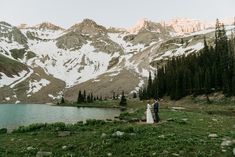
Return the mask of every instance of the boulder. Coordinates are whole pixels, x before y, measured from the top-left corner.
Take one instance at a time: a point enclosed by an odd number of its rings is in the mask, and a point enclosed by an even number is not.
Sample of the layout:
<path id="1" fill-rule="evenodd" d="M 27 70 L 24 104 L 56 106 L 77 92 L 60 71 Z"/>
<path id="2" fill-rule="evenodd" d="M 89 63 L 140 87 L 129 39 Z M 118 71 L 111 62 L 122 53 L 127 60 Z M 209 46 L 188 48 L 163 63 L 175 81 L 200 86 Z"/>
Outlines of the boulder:
<path id="1" fill-rule="evenodd" d="M 52 157 L 52 152 L 48 152 L 41 151 L 37 152 L 36 157 Z"/>
<path id="2" fill-rule="evenodd" d="M 70 131 L 58 131 L 58 135 L 59 137 L 63 137 L 70 136 L 71 132 L 70 134 Z"/>
<path id="3" fill-rule="evenodd" d="M 208 137 L 213 138 L 217 138 L 219 136 L 216 134 L 209 134 Z"/>
<path id="4" fill-rule="evenodd" d="M 102 132 L 101 138 L 103 138 L 107 136 L 107 134 L 103 133 Z"/>
<path id="5" fill-rule="evenodd" d="M 35 148 L 31 146 L 30 146 L 26 148 L 28 151 L 34 150 Z"/>
<path id="6" fill-rule="evenodd" d="M 231 146 L 232 145 L 232 141 L 230 140 L 223 140 L 223 142 L 221 144 L 222 147 L 227 146 Z"/>
<path id="7" fill-rule="evenodd" d="M 62 146 L 62 149 L 65 150 L 67 149 L 67 146 Z"/>
<path id="8" fill-rule="evenodd" d="M 116 132 L 111 135 L 114 136 L 123 136 L 124 134 L 124 132 L 118 131 L 116 131 Z"/>

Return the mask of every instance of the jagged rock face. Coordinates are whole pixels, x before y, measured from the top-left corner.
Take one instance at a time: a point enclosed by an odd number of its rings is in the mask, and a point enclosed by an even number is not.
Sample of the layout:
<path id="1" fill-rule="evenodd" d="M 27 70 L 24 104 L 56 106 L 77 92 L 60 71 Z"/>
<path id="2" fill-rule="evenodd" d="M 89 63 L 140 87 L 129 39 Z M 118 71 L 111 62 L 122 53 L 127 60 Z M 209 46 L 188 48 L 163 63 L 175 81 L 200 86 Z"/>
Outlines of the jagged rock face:
<path id="1" fill-rule="evenodd" d="M 22 45 L 28 44 L 27 43 L 27 39 L 21 32 L 17 27 L 14 27 L 9 24 L 5 22 L 0 22 L 0 37 L 2 37 L 8 40 L 5 41 L 8 42 L 12 43 L 14 41 Z"/>
<path id="2" fill-rule="evenodd" d="M 87 43 L 87 41 L 92 41 L 91 45 L 95 47 L 97 51 L 100 51 L 108 53 L 121 52 L 122 52 L 120 45 L 119 45 L 108 38 L 107 34 L 108 30 L 104 27 L 95 23 L 94 21 L 88 19 L 84 19 L 81 23 L 75 25 L 68 29 L 64 35 L 58 38 L 57 39 L 57 43 L 56 43 L 59 48 L 66 49 L 79 50 L 83 45 Z"/>
<path id="3" fill-rule="evenodd" d="M 4 56 L 1 53 L 0 56 L 0 78 L 2 75 L 1 73 L 3 73 L 7 76 L 9 77 L 13 77 L 13 75 L 17 75 L 18 77 L 18 73 L 24 70 L 28 71 L 28 69 L 27 65 L 21 63 L 17 61 L 10 59 L 9 58 Z"/>
<path id="4" fill-rule="evenodd" d="M 199 21 L 200 20 L 194 20 L 183 18 L 176 18 L 169 21 L 165 23 L 165 24 L 169 26 L 172 26 L 177 33 L 189 33 L 199 31 L 205 29 L 209 27 L 210 27 L 212 26 L 208 23 Z"/>
<path id="5" fill-rule="evenodd" d="M 105 52 L 111 54 L 116 52 L 123 53 L 123 49 L 116 43 L 109 39 L 107 35 L 104 36 L 96 38 L 98 37 L 96 37 L 92 38 L 92 45 L 97 49 L 95 50 Z"/>
<path id="6" fill-rule="evenodd" d="M 124 38 L 126 39 L 134 44 L 141 44 L 148 45 L 153 42 L 158 42 L 160 40 L 160 36 L 156 33 L 152 33 L 148 31 L 144 30 L 143 30 L 138 33 L 139 34 L 132 36 L 134 35 L 130 35 Z"/>
<path id="7" fill-rule="evenodd" d="M 64 29 L 60 27 L 48 22 L 43 22 L 45 23 L 42 23 L 38 25 L 35 26 L 35 28 L 46 30 L 64 30 Z"/>
<path id="8" fill-rule="evenodd" d="M 140 21 L 137 24 L 131 28 L 128 29 L 128 30 L 131 34 L 126 36 L 123 40 L 130 41 L 134 44 L 143 44 L 148 45 L 153 42 L 157 42 L 160 40 L 165 40 L 171 37 L 171 33 L 174 32 L 173 28 L 170 26 L 166 26 L 159 23 L 152 22 L 145 19 Z"/>
<path id="9" fill-rule="evenodd" d="M 32 27 L 24 26 L 16 28 L 4 22 L 0 22 L 0 102 L 9 103 L 16 103 L 20 101 L 22 103 L 36 103 L 55 102 L 64 94 L 66 99 L 72 101 L 76 101 L 78 90 L 87 90 L 87 92 L 91 92 L 95 95 L 98 93 L 104 97 L 112 96 L 113 92 L 120 93 L 123 89 L 128 94 L 139 91 L 137 90 L 143 86 L 146 81 L 150 71 L 155 71 L 157 67 L 162 65 L 169 59 L 174 56 L 185 55 L 192 53 L 196 53 L 203 48 L 203 35 L 208 36 L 208 43 L 213 45 L 214 29 L 208 29 L 204 31 L 179 36 L 172 26 L 167 25 L 144 20 L 138 26 L 134 27 L 133 31 L 123 29 L 111 28 L 107 29 L 91 20 L 87 19 L 79 23 L 66 30 L 61 29 L 54 25 L 49 23 L 45 23 Z"/>
<path id="10" fill-rule="evenodd" d="M 64 49 L 67 50 L 65 49 L 74 50 L 79 50 L 82 46 L 82 45 L 87 43 L 87 39 L 90 37 L 86 37 L 88 36 L 81 34 L 80 32 L 74 31 L 76 32 L 70 32 L 56 39 L 57 40 L 56 44 L 58 48 Z"/>
<path id="11" fill-rule="evenodd" d="M 132 34 L 136 34 L 142 31 L 149 31 L 155 33 L 160 33 L 162 34 L 169 33 L 169 31 L 174 31 L 173 28 L 160 23 L 156 23 L 148 20 L 147 19 L 143 19 L 139 21 L 138 20 L 137 24 L 132 27 L 126 30 Z"/>
<path id="12" fill-rule="evenodd" d="M 106 28 L 89 19 L 85 19 L 81 22 L 82 23 L 76 24 L 70 28 L 69 29 L 68 31 L 79 32 L 82 34 L 88 34 L 92 36 L 97 35 L 103 35 L 107 34 L 107 32 Z"/>

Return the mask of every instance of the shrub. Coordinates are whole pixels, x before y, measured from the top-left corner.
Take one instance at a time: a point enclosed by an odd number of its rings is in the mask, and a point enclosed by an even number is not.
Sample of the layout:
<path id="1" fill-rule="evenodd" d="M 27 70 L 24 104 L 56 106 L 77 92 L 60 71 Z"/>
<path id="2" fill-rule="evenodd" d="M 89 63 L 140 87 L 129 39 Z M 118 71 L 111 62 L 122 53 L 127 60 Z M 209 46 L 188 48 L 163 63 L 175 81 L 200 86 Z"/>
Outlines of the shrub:
<path id="1" fill-rule="evenodd" d="M 86 121 L 86 125 L 104 125 L 106 122 L 103 120 L 97 120 L 93 119 L 95 120 L 88 120 Z"/>
<path id="2" fill-rule="evenodd" d="M 7 133 L 7 128 L 4 128 L 0 129 L 0 134 L 4 134 Z"/>
<path id="3" fill-rule="evenodd" d="M 32 124 L 28 126 L 21 126 L 17 129 L 13 130 L 13 132 L 22 133 L 26 132 L 30 132 L 38 130 L 42 128 L 44 128 L 48 125 L 47 124 L 39 123 L 35 123 L 37 124 Z"/>

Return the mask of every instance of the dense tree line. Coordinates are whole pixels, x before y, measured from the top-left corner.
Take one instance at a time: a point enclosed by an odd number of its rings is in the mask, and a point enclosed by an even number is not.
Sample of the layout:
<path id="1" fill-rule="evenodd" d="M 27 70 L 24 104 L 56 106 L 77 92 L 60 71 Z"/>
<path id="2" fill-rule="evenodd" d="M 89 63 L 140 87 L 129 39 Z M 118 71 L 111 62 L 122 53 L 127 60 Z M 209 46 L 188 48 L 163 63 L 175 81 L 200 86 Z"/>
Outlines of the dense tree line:
<path id="1" fill-rule="evenodd" d="M 228 39 L 224 25 L 217 20 L 216 22 L 215 35 L 215 42 L 213 46 L 208 46 L 206 39 L 204 37 L 204 48 L 200 52 L 191 54 L 187 56 L 174 57 L 170 60 L 163 66 L 156 71 L 153 80 L 150 72 L 147 86 L 139 90 L 139 95 L 140 99 L 157 98 L 170 95 L 171 99 L 177 100 L 185 96 L 190 95 L 206 94 L 207 95 L 212 92 L 221 91 L 227 96 L 235 95 L 235 45 L 234 30 L 232 31 L 231 38 Z"/>
<path id="2" fill-rule="evenodd" d="M 86 94 L 86 90 L 83 91 L 83 94 L 81 90 L 80 89 L 78 95 L 77 100 L 77 104 L 86 103 L 91 103 L 97 100 L 102 101 L 103 99 L 103 98 L 101 95 L 100 97 L 96 96 L 97 97 L 93 96 L 93 93 Z"/>

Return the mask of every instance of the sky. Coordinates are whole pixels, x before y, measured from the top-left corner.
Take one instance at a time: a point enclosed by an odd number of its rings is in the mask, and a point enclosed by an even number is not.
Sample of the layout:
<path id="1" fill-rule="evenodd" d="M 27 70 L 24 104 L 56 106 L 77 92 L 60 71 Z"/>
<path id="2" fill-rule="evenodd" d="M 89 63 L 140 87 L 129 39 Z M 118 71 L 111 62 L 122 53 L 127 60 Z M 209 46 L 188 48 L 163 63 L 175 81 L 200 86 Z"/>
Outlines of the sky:
<path id="1" fill-rule="evenodd" d="M 44 22 L 51 22 L 62 27 L 67 28 L 76 23 L 80 22 L 85 18 L 93 19 L 99 24 L 109 27 L 110 26 L 124 28 L 132 27 L 138 20 L 145 18 L 154 21 L 168 20 L 175 17 L 183 17 L 202 20 L 213 21 L 217 18 L 231 18 L 235 16 L 235 0 L 0 0 L 0 21 L 5 21 L 13 25 L 17 25 L 24 23 L 31 25 L 35 25 Z"/>

